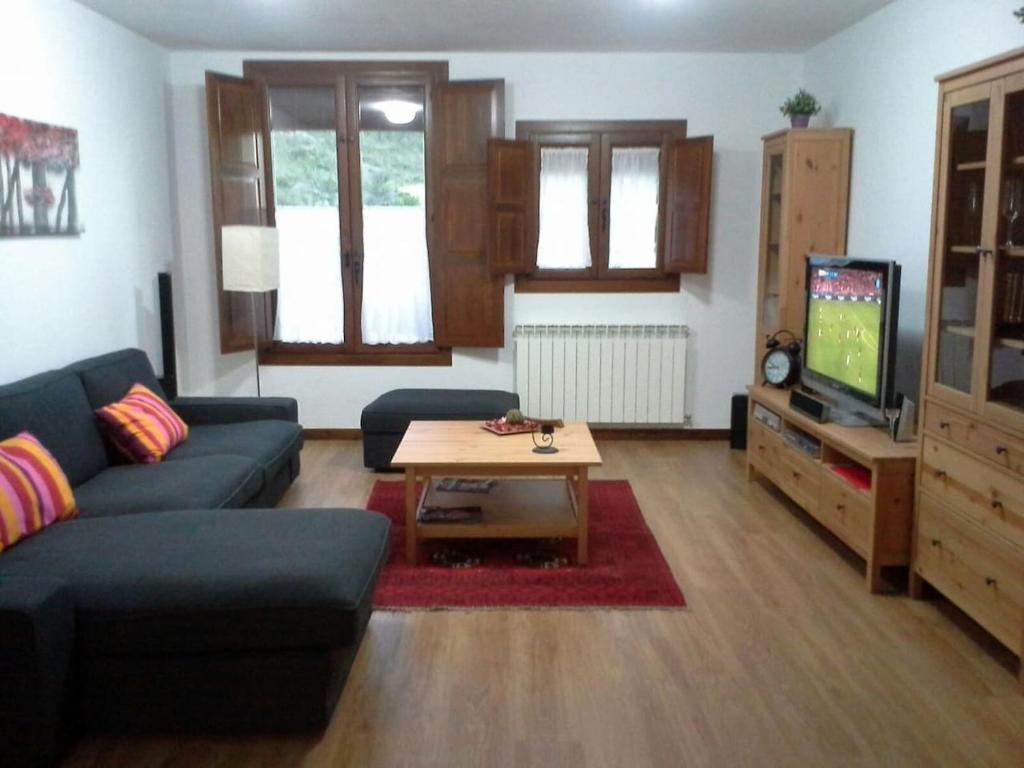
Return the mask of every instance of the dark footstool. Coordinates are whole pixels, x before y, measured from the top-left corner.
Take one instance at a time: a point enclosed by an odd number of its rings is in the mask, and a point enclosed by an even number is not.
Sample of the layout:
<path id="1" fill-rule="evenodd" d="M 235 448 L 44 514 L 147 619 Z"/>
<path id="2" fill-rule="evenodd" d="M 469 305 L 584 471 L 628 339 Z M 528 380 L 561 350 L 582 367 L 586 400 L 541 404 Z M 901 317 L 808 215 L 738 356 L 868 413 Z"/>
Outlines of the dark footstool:
<path id="1" fill-rule="evenodd" d="M 401 389 L 387 392 L 365 407 L 361 417 L 365 467 L 378 470 L 390 469 L 392 458 L 410 422 L 424 420 L 442 421 L 453 420 L 485 420 L 503 416 L 508 410 L 520 408 L 519 394 L 494 390 L 448 389 Z"/>

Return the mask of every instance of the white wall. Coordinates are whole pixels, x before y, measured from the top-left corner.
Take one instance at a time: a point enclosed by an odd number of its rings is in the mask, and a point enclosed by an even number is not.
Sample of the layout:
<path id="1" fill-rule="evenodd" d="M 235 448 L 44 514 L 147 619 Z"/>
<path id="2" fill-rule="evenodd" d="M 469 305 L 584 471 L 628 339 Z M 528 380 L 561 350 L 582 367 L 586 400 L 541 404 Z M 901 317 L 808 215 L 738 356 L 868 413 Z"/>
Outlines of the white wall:
<path id="1" fill-rule="evenodd" d="M 895 259 L 903 265 L 900 352 L 898 386 L 917 400 L 929 252 L 938 89 L 934 76 L 1024 45 L 1024 28 L 1011 14 L 1021 0 L 899 0 L 810 50 L 805 59 L 805 82 L 824 104 L 823 122 L 855 128 L 848 251 L 851 255 Z"/>
<path id="2" fill-rule="evenodd" d="M 451 79 L 505 78 L 507 129 L 511 136 L 516 119 L 596 119 L 687 118 L 691 135 L 714 134 L 716 146 L 711 243 L 711 271 L 707 276 L 687 277 L 679 294 L 629 295 L 516 295 L 507 287 L 506 335 L 516 323 L 685 323 L 692 329 L 687 408 L 697 428 L 718 428 L 728 425 L 729 397 L 750 382 L 753 335 L 762 134 L 783 126 L 777 105 L 799 85 L 802 58 L 788 55 L 678 54 L 504 54 L 460 53 L 435 57 L 449 60 Z M 218 350 L 203 79 L 205 69 L 240 75 L 244 58 L 270 58 L 266 53 L 173 52 L 170 57 L 174 165 L 176 172 L 179 250 L 177 264 L 180 372 L 185 390 L 196 394 L 254 392 L 252 354 L 221 356 Z M 475 387 L 513 389 L 512 345 L 502 350 L 456 350 L 451 368 L 351 367 L 262 367 L 263 393 L 298 396 L 303 425 L 318 428 L 356 428 L 362 407 L 382 392 L 397 387 Z M 425 58 L 421 55 L 388 54 L 382 58 Z M 345 57 L 336 53 L 311 58 Z"/>
<path id="3" fill-rule="evenodd" d="M 170 265 L 173 254 L 165 102 L 167 55 L 165 51 L 69 0 L 7 0 L 3 5 L 4 66 L 0 66 L 0 111 L 11 115 L 78 129 L 81 164 L 78 191 L 85 232 L 78 238 L 48 237 L 0 240 L 0 383 L 96 354 L 127 346 L 142 346 L 159 366 L 160 352 L 156 273 Z"/>

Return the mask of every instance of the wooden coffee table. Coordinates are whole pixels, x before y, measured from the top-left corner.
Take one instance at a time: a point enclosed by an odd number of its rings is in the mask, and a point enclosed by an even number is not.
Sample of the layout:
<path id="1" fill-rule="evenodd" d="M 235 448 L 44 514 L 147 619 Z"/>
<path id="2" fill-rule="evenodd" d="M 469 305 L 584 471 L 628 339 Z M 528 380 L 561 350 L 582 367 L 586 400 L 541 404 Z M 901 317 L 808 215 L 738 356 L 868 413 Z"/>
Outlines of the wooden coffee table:
<path id="1" fill-rule="evenodd" d="M 586 423 L 569 423 L 555 430 L 556 454 L 535 454 L 531 434 L 497 436 L 483 429 L 480 421 L 415 421 L 410 424 L 391 464 L 405 469 L 406 511 L 406 557 L 409 564 L 416 564 L 419 540 L 434 538 L 451 539 L 474 538 L 577 538 L 577 563 L 583 566 L 588 562 L 588 468 L 603 463 Z M 483 508 L 482 521 L 472 523 L 419 523 L 417 514 L 424 503 L 441 506 L 477 505 Z M 436 489 L 435 481 L 446 478 L 491 478 L 498 481 L 488 494 L 442 492 Z M 422 491 L 417 495 L 417 481 L 424 480 Z"/>

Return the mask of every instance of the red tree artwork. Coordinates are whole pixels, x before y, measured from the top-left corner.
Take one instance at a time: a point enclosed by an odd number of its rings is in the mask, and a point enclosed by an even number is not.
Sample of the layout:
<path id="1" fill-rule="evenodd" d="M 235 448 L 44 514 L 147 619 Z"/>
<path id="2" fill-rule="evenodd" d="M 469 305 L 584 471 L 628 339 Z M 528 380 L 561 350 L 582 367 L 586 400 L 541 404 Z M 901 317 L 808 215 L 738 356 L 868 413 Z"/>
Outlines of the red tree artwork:
<path id="1" fill-rule="evenodd" d="M 76 190 L 76 173 L 79 167 L 77 131 L 0 114 L 0 238 L 34 235 L 79 234 L 82 230 Z"/>

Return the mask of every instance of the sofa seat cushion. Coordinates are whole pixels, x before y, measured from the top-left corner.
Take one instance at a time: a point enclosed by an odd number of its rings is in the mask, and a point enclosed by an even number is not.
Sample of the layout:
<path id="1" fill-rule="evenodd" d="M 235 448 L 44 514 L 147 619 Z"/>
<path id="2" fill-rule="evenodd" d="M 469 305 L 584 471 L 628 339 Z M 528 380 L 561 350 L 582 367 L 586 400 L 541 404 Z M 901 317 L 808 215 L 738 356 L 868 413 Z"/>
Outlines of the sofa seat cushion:
<path id="1" fill-rule="evenodd" d="M 97 655 L 184 653 L 278 649 L 339 648 L 355 642 L 371 608 L 377 576 L 386 558 L 390 523 L 383 515 L 359 510 L 262 510 L 171 511 L 117 518 L 78 519 L 52 527 L 0 556 L 0 582 L 7 576 L 44 574 L 65 581 L 75 601 L 77 644 L 82 653 Z"/>
<path id="2" fill-rule="evenodd" d="M 207 456 L 149 465 L 123 465 L 109 468 L 73 490 L 82 517 L 115 516 L 146 512 L 181 509 L 214 509 L 222 507 L 241 507 L 259 492 L 264 482 L 262 468 L 253 460 L 238 456 Z"/>
<path id="3" fill-rule="evenodd" d="M 301 425 L 285 421 L 265 420 L 230 424 L 217 424 L 194 426 L 190 428 L 188 439 L 173 450 L 166 458 L 169 462 L 221 455 L 229 455 L 245 457 L 258 463 L 268 476 L 273 476 L 301 449 L 303 441 Z"/>
<path id="4" fill-rule="evenodd" d="M 411 420 L 484 420 L 503 416 L 508 410 L 519 407 L 519 397 L 516 393 L 494 390 L 450 389 L 400 389 L 385 393 L 363 409 L 361 420 L 361 427 L 364 433 L 391 433 L 404 434 Z"/>

